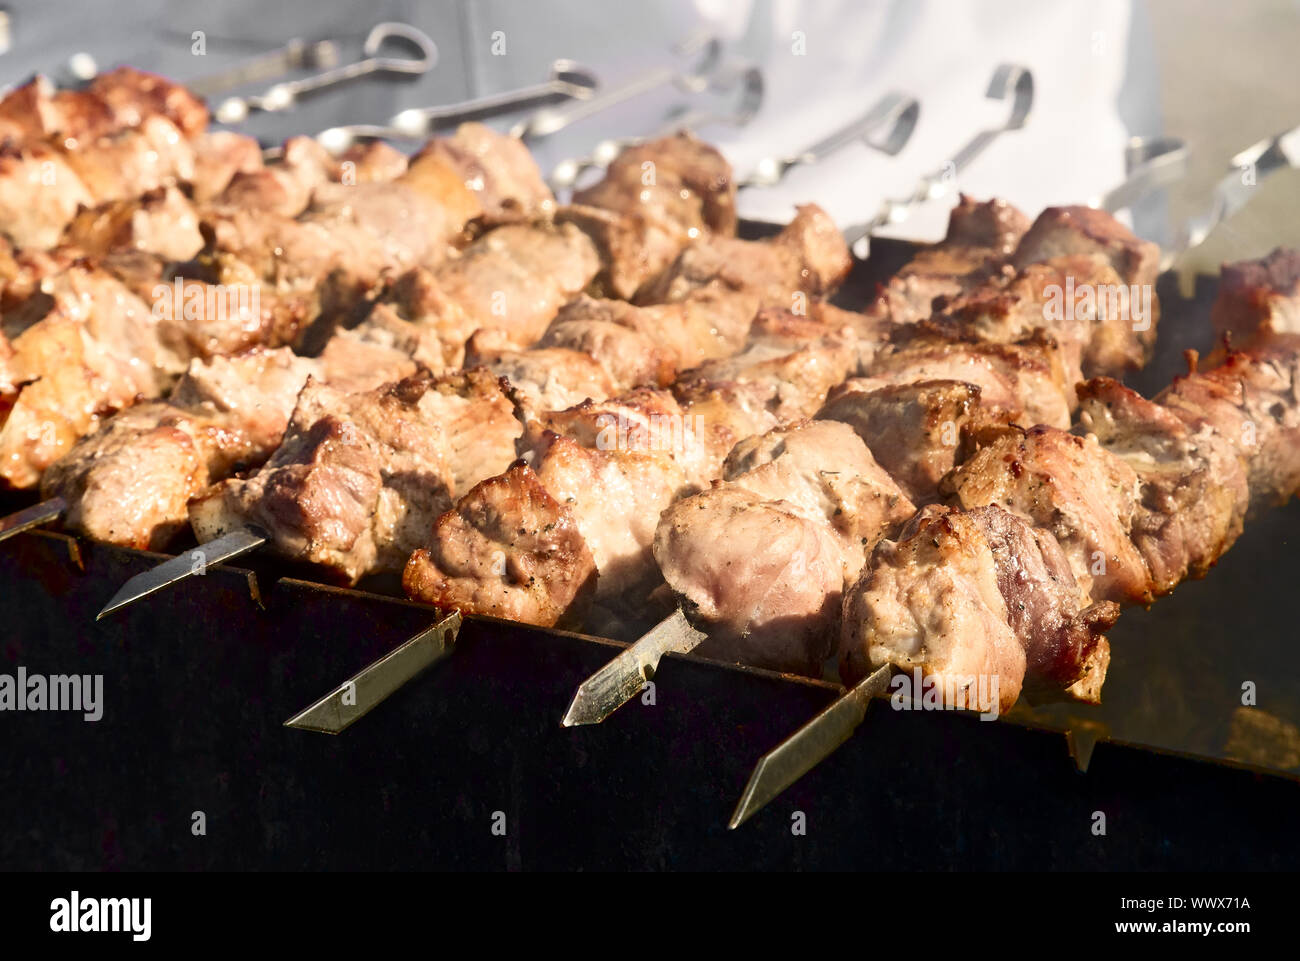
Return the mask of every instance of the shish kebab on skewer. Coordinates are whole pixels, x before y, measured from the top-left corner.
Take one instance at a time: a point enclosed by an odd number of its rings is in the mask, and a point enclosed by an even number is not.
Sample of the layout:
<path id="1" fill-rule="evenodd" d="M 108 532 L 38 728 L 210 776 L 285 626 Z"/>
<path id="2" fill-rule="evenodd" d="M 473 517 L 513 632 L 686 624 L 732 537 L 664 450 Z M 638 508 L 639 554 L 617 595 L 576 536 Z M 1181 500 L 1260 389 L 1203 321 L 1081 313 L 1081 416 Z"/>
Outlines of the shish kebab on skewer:
<path id="1" fill-rule="evenodd" d="M 430 271 L 419 268 L 398 279 L 358 331 L 432 345 L 423 361 L 435 370 L 460 361 L 463 339 L 488 321 L 505 326 L 507 318 L 495 314 L 494 298 L 503 298 L 510 307 L 508 335 L 522 343 L 531 342 L 562 302 L 587 285 L 600 265 L 594 245 L 575 227 L 508 225 L 488 233 L 459 256 Z M 678 217 L 678 232 L 684 240 L 688 232 L 706 228 L 697 209 L 692 220 L 679 199 L 670 163 L 674 149 L 697 169 L 717 155 L 710 149 L 686 140 L 665 142 L 661 162 L 664 194 L 671 194 L 678 209 L 660 209 L 648 204 L 636 214 L 643 221 L 656 224 L 664 244 L 671 218 Z M 512 204 L 521 208 L 525 190 L 545 191 L 535 167 L 515 172 L 515 179 L 522 187 L 507 195 L 511 179 L 479 177 L 501 197 L 495 203 L 499 216 Z M 355 349 L 355 331 L 344 331 L 327 343 L 323 356 L 327 367 L 345 365 Z M 149 529 L 127 523 L 113 536 L 110 528 L 94 530 L 95 535 L 136 546 L 159 543 Z M 637 352 L 654 355 L 654 346 L 644 334 L 616 327 L 622 336 L 611 341 L 629 356 Z M 64 466 L 53 474 L 59 485 L 98 465 Z M 593 322 L 574 332 L 580 341 L 601 327 Z M 148 422 L 133 417 L 136 433 L 150 430 Z M 87 453 L 96 452 L 100 442 L 92 437 L 86 444 Z M 595 362 L 572 350 L 570 360 L 585 360 L 594 368 Z M 155 412 L 169 419 L 176 411 L 161 408 Z M 646 193 L 640 181 L 626 189 Z M 174 510 L 163 527 L 176 520 Z M 148 490 L 137 492 L 148 502 Z M 351 358 L 354 367 L 364 358 Z M 183 500 L 178 504 L 183 518 Z"/>
<path id="2" fill-rule="evenodd" d="M 192 262 L 168 265 L 162 256 L 148 257 L 137 252 L 101 254 L 102 267 L 81 264 L 79 246 L 60 249 L 63 271 L 43 280 L 24 305 L 42 312 L 20 310 L 6 316 L 13 387 L 31 383 L 34 397 L 18 394 L 0 439 L 0 471 L 11 486 L 30 486 L 51 459 L 66 450 L 70 439 L 94 426 L 99 412 L 124 407 L 137 395 L 149 397 L 184 368 L 185 355 L 224 353 L 254 345 L 292 343 L 312 321 L 324 323 L 363 299 L 388 273 L 446 259 L 446 249 L 471 218 L 544 217 L 554 205 L 528 155 L 488 149 L 496 136 L 484 128 L 470 128 L 426 147 L 394 181 L 362 181 L 330 191 L 324 179 L 299 191 L 312 201 L 296 219 L 254 207 L 268 190 L 274 201 L 282 186 L 319 165 L 286 163 L 254 172 L 268 177 L 237 179 L 211 207 L 196 216 L 210 237 Z M 259 292 L 260 316 L 244 304 L 197 318 L 172 316 L 181 306 L 153 295 L 160 282 L 190 273 L 179 301 L 187 301 L 206 280 Z M 551 245 L 559 255 L 588 244 L 575 229 L 541 224 L 515 238 L 515 244 Z M 78 341 L 53 363 L 47 344 L 57 330 Z M 131 373 L 153 371 L 156 379 L 122 378 L 123 363 Z M 39 426 L 49 421 L 66 423 L 53 437 Z M 86 398 L 74 398 L 71 382 L 80 377 Z M 140 350 L 141 340 L 154 342 L 152 355 Z M 498 238 L 501 259 L 512 247 Z M 321 149 L 305 139 L 302 152 Z M 477 192 L 463 185 L 467 179 L 479 186 Z M 154 224 L 161 233 L 173 223 Z"/>
<path id="3" fill-rule="evenodd" d="M 457 283 L 418 270 L 398 280 L 367 324 L 379 319 L 381 328 L 402 323 L 390 308 L 417 319 L 443 339 L 445 358 L 452 365 L 461 360 L 461 339 L 475 329 L 468 359 L 508 376 L 516 388 L 553 407 L 586 397 L 603 397 L 617 387 L 665 382 L 676 369 L 736 348 L 757 302 L 748 295 L 715 296 L 710 290 L 659 310 L 584 297 L 568 306 L 537 348 L 520 352 L 515 345 L 531 343 L 560 299 L 542 289 L 555 273 L 545 258 L 536 258 L 537 275 L 520 291 L 519 270 L 507 271 L 495 255 L 503 252 L 518 260 L 518 252 L 499 242 L 507 230 L 499 228 L 447 265 Z M 680 134 L 637 145 L 609 167 L 605 180 L 575 197 L 578 203 L 560 208 L 558 219 L 582 221 L 599 244 L 604 266 L 592 289 L 598 293 L 644 269 L 650 254 L 661 261 L 693 237 L 734 229 L 734 187 L 729 170 L 716 151 Z M 835 235 L 827 219 L 810 215 L 791 228 L 788 256 L 778 259 L 791 287 L 819 281 L 820 273 L 799 261 L 794 248 L 799 242 L 815 248 L 818 231 Z M 508 329 L 493 307 L 492 330 L 480 329 L 488 318 L 485 291 L 513 302 Z M 896 120 L 895 111 L 876 110 L 877 120 L 853 123 L 855 137 Z M 500 420 L 499 391 L 477 389 L 488 420 Z M 230 549 L 240 554 L 259 539 L 234 535 Z M 467 290 L 464 278 L 480 280 L 478 292 Z M 472 256 L 477 248 L 486 248 L 488 256 Z M 364 572 L 368 563 L 358 560 L 353 566 Z M 484 470 L 472 474 L 475 480 L 494 471 Z M 220 555 L 228 538 L 213 549 Z M 646 167 L 658 168 L 648 181 Z"/>
<path id="4" fill-rule="evenodd" d="M 408 593 L 433 603 L 542 624 L 574 624 L 591 605 L 587 627 L 608 634 L 627 634 L 629 624 L 661 605 L 664 590 L 648 595 L 658 573 L 650 552 L 657 516 L 665 505 L 716 478 L 735 440 L 817 411 L 828 388 L 857 366 L 829 334 L 848 320 L 847 345 L 852 345 L 855 326 L 875 345 L 891 327 L 915 325 L 924 297 L 908 301 L 882 293 L 869 318 L 811 303 L 822 321 L 769 309 L 753 325 L 767 336 L 793 335 L 804 341 L 798 351 L 749 358 L 749 370 L 727 361 L 684 376 L 678 386 L 682 404 L 670 393 L 649 391 L 542 415 L 524 410 L 529 426 L 519 446 L 534 459 L 476 488 L 437 522 L 432 546 L 413 555 L 406 574 Z M 1068 397 L 1061 375 L 1063 353 L 1050 342 L 1036 337 L 1028 343 L 914 343 L 890 353 L 889 371 L 902 385 L 941 374 L 973 380 L 987 389 L 989 413 L 1008 420 L 1044 411 L 1059 424 L 1068 425 Z M 979 204 L 963 199 L 953 218 L 948 242 L 917 258 L 905 283 L 914 293 L 928 284 L 950 291 L 1015 280 L 1015 268 L 1002 268 L 1029 223 L 1002 203 Z M 1067 246 L 1079 251 L 1069 264 L 1097 280 L 1116 280 L 1110 261 L 1153 251 L 1103 214 L 1079 210 L 1047 212 L 1022 254 L 1040 245 L 1054 253 Z M 701 441 L 655 439 L 654 417 L 678 417 L 696 402 L 706 411 Z M 335 732 L 365 711 L 339 710 L 329 695 L 289 722 L 292 726 Z M 924 417 L 910 436 L 954 463 L 953 442 L 943 448 L 932 423 L 927 434 Z M 1103 324 L 1085 324 L 1071 336 L 1090 343 L 1117 339 Z M 1150 334 L 1131 332 L 1132 346 L 1121 366 L 1142 362 Z M 844 428 L 831 446 L 861 448 L 861 458 L 845 457 L 849 465 L 871 457 L 850 429 Z M 1019 337 L 1014 311 L 1007 311 L 1002 339 Z M 611 421 L 619 425 L 620 441 L 601 444 Z M 967 415 L 977 387 L 960 383 Z M 1038 301 L 1020 304 L 1020 319 L 1032 308 L 1042 309 Z M 912 508 L 899 493 L 899 520 Z M 1150 255 L 1131 262 L 1150 272 Z M 374 666 L 394 685 L 385 661 Z M 897 398 L 884 391 L 886 408 Z M 1006 297 L 1013 306 L 1026 295 Z"/>
<path id="5" fill-rule="evenodd" d="M 836 749 L 862 721 L 870 698 L 887 690 L 895 671 L 920 672 L 923 690 L 911 693 L 950 707 L 999 713 L 1023 694 L 1042 699 L 1095 699 L 1105 678 L 1110 651 L 1103 633 L 1118 619 L 1121 603 L 1149 603 L 1186 579 L 1202 577 L 1235 541 L 1249 518 L 1300 493 L 1300 342 L 1295 323 L 1300 254 L 1280 249 L 1262 260 L 1224 266 L 1226 281 L 1214 310 L 1217 325 L 1231 317 L 1238 332 L 1257 331 L 1243 351 L 1230 349 L 1207 371 L 1190 355 L 1190 370 L 1150 401 L 1108 377 L 1081 384 L 1081 422 L 1072 435 L 1039 426 L 996 436 L 946 482 L 955 502 L 926 506 L 893 539 L 881 543 L 843 600 L 840 651 L 843 676 L 856 685 L 757 762 L 730 822 L 735 828 Z M 1105 542 L 1105 550 L 1084 569 L 1080 549 Z M 1105 474 L 1112 486 L 1086 489 L 1084 483 Z"/>

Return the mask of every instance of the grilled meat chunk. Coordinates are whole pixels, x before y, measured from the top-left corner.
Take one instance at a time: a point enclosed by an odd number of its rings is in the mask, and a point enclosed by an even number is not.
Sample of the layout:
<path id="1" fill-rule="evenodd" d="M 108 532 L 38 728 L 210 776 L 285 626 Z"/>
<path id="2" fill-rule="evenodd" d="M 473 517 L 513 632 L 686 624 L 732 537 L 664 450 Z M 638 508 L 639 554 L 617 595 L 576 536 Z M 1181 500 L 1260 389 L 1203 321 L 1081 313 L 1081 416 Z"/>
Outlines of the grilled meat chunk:
<path id="1" fill-rule="evenodd" d="M 514 350 L 506 335 L 495 329 L 482 328 L 466 344 L 465 366 L 469 367 L 482 366 L 498 376 L 506 378 L 534 409 L 563 409 L 590 399 L 600 401 L 612 395 L 616 391 L 604 367 L 591 354 L 565 348 L 536 348 L 525 350 Z"/>
<path id="2" fill-rule="evenodd" d="M 926 380 L 873 387 L 868 379 L 854 379 L 831 391 L 816 418 L 847 423 L 870 449 L 877 462 L 895 479 L 913 502 L 921 505 L 939 498 L 938 484 L 964 455 L 962 438 L 969 425 L 994 416 L 980 407 L 981 388 L 969 383 L 946 380 Z"/>
<path id="3" fill-rule="evenodd" d="M 483 481 L 457 502 L 456 508 L 441 515 L 432 529 L 432 540 L 411 555 L 402 580 L 408 596 L 446 608 L 455 608 L 543 626 L 576 627 L 581 623 L 595 586 L 595 564 L 569 507 L 554 499 L 527 465 L 517 464 L 503 474 Z"/>
<path id="4" fill-rule="evenodd" d="M 727 457 L 722 481 L 711 489 L 677 501 L 663 513 L 655 536 L 654 555 L 669 586 L 688 603 L 697 620 L 707 625 L 708 640 L 701 648 L 702 654 L 815 676 L 832 647 L 836 615 L 845 582 L 858 574 L 869 548 L 915 509 L 848 426 L 832 421 L 815 421 L 741 441 Z"/>
<path id="5" fill-rule="evenodd" d="M 463 123 L 451 137 L 433 139 L 416 155 L 416 159 L 435 158 L 457 172 L 465 186 L 477 196 L 481 220 L 487 225 L 548 219 L 555 213 L 555 200 L 530 152 L 519 139 L 497 133 L 482 123 Z"/>
<path id="6" fill-rule="evenodd" d="M 987 711 L 1007 710 L 1023 691 L 1036 697 L 1072 688 L 1079 700 L 1097 700 L 1110 652 L 1103 634 L 1117 617 L 1118 605 L 1108 602 L 1082 607 L 1070 567 L 1054 538 L 996 505 L 964 511 L 932 504 L 917 514 L 895 541 L 882 541 L 858 582 L 844 597 L 841 642 L 841 673 L 851 681 L 886 663 L 908 670 L 919 666 L 949 704 Z"/>
<path id="7" fill-rule="evenodd" d="M 1126 603 L 1150 603 L 1148 568 L 1131 538 L 1140 495 L 1138 476 L 1125 461 L 1099 444 L 1095 437 L 1081 437 L 1050 427 L 1000 426 L 977 433 L 977 449 L 942 485 L 955 496 L 956 503 L 967 510 L 995 504 L 1028 520 L 1035 528 L 1051 533 L 1067 558 L 1082 597 Z"/>
<path id="8" fill-rule="evenodd" d="M 1084 206 L 1065 206 L 1045 209 L 1025 234 L 1012 257 L 1012 262 L 1017 270 L 1062 256 L 1095 254 L 1105 257 L 1123 284 L 1140 292 L 1145 289 L 1153 291 L 1159 269 L 1160 252 L 1156 244 L 1141 240 L 1111 215 L 1101 210 Z M 1135 332 L 1144 357 L 1148 356 L 1155 341 L 1158 318 L 1158 304 L 1152 295 L 1153 315 Z"/>
<path id="9" fill-rule="evenodd" d="M 625 390 L 640 386 L 667 386 L 676 376 L 681 354 L 671 343 L 666 329 L 671 321 L 683 317 L 679 309 L 671 305 L 639 307 L 617 300 L 595 299 L 582 294 L 560 309 L 537 346 L 541 348 L 564 348 L 581 351 L 593 357 L 603 366 L 615 388 Z"/>
<path id="10" fill-rule="evenodd" d="M 845 389 L 872 390 L 887 386 L 934 380 L 958 381 L 979 387 L 982 407 L 995 412 L 999 418 L 1021 423 L 1044 424 L 1066 428 L 1070 423 L 1070 411 L 1059 358 L 1050 342 L 1038 337 L 1016 344 L 989 344 L 956 342 L 925 330 L 908 339 L 878 351 L 864 377 L 847 381 Z"/>
<path id="11" fill-rule="evenodd" d="M 1300 333 L 1300 251 L 1278 248 L 1266 257 L 1255 260 L 1224 264 L 1221 271 L 1218 295 L 1211 311 L 1211 320 L 1218 338 L 1230 337 L 1236 346 L 1245 346 L 1252 338 L 1263 335 Z"/>
<path id="12" fill-rule="evenodd" d="M 1028 217 L 1000 199 L 980 203 L 963 194 L 950 215 L 948 231 L 944 242 L 923 250 L 877 290 L 875 298 L 864 312 L 882 327 L 919 322 L 930 318 L 935 298 L 956 296 L 977 285 L 996 281 L 999 266 L 1006 260 L 1029 226 Z"/>
<path id="13" fill-rule="evenodd" d="M 310 380 L 300 393 L 284 439 L 264 467 L 249 476 L 225 481 L 190 504 L 190 520 L 200 541 L 207 541 L 231 529 L 254 525 L 267 532 L 273 549 L 286 559 L 314 564 L 350 583 L 375 570 L 400 568 L 438 514 L 450 504 L 454 484 L 431 377 L 425 373 L 371 392 L 348 395 Z"/>
<path id="14" fill-rule="evenodd" d="M 734 234 L 736 224 L 735 187 L 731 167 L 717 151 L 686 133 L 627 148 L 613 160 L 601 182 L 574 194 L 573 207 L 562 209 L 557 216 L 585 230 L 600 248 L 605 266 L 599 282 L 620 299 L 632 299 L 639 289 L 667 268 L 684 246 L 709 231 L 724 235 Z"/>
<path id="15" fill-rule="evenodd" d="M 297 396 L 312 365 L 283 348 L 193 363 L 168 400 L 138 404 L 107 420 L 99 430 L 83 438 L 45 472 L 41 486 L 43 497 L 61 496 L 69 505 L 64 525 L 100 541 L 138 548 L 159 550 L 188 525 L 187 502 L 215 480 L 263 461 L 280 441 Z"/>

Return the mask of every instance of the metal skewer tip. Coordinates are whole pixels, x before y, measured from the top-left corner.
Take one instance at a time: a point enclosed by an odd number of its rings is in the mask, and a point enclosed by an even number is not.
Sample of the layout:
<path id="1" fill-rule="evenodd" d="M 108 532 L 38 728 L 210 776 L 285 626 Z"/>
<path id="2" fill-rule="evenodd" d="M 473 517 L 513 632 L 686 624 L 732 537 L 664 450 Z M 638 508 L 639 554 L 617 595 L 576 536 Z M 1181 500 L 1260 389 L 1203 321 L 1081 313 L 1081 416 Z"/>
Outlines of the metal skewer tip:
<path id="1" fill-rule="evenodd" d="M 376 707 L 397 690 L 423 671 L 444 657 L 453 647 L 461 621 L 459 611 L 452 614 L 406 641 L 285 722 L 283 726 L 320 733 L 338 734 Z"/>
<path id="2" fill-rule="evenodd" d="M 21 532 L 57 519 L 67 510 L 67 503 L 60 497 L 55 497 L 24 509 L 0 519 L 0 541 L 3 541 Z"/>
<path id="3" fill-rule="evenodd" d="M 243 529 L 233 531 L 168 560 L 149 570 L 134 576 L 124 583 L 96 617 L 96 621 L 120 609 L 196 574 L 202 574 L 208 566 L 222 563 L 252 551 L 266 543 L 266 537 L 258 532 Z"/>
<path id="4" fill-rule="evenodd" d="M 887 689 L 893 670 L 892 665 L 885 665 L 861 681 L 758 761 L 730 820 L 729 829 L 737 828 L 843 744 L 862 722 L 871 699 Z"/>
<path id="5" fill-rule="evenodd" d="M 642 690 L 646 681 L 652 678 L 662 655 L 669 652 L 686 653 L 695 649 L 706 637 L 692 627 L 679 607 L 675 612 L 622 652 L 579 686 L 562 721 L 564 727 L 601 722 Z"/>

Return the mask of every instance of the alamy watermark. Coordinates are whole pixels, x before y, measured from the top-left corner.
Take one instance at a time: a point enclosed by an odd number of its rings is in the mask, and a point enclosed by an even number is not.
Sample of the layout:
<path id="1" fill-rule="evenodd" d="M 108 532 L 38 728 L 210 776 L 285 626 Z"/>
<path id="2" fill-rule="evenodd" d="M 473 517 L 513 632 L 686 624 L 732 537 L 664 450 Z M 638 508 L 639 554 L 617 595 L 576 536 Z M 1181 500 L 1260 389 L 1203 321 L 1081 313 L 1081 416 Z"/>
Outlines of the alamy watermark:
<path id="1" fill-rule="evenodd" d="M 221 321 L 237 318 L 261 318 L 260 284 L 235 284 L 229 285 L 194 282 L 187 283 L 184 278 L 176 275 L 171 284 L 157 284 L 152 291 L 152 314 L 155 319 L 165 318 L 207 321 Z"/>
<path id="2" fill-rule="evenodd" d="M 890 699 L 893 709 L 901 711 L 926 710 L 978 710 L 981 720 L 996 720 L 1000 714 L 999 677 L 996 673 L 973 675 L 925 675 L 920 667 L 915 667 L 911 674 L 900 672 L 891 679 L 890 687 L 893 692 Z"/>
<path id="3" fill-rule="evenodd" d="M 15 674 L 0 673 L 0 712 L 55 711 L 81 712 L 86 722 L 98 722 L 103 717 L 103 675 L 58 674 L 52 675 L 28 673 L 25 667 L 19 666 Z"/>
<path id="4" fill-rule="evenodd" d="M 1134 331 L 1142 332 L 1150 329 L 1152 321 L 1152 287 L 1148 284 L 1076 284 L 1073 277 L 1067 276 L 1065 285 L 1049 284 L 1044 287 L 1043 315 L 1045 320 L 1058 322 L 1079 319 L 1123 320 L 1131 323 Z"/>

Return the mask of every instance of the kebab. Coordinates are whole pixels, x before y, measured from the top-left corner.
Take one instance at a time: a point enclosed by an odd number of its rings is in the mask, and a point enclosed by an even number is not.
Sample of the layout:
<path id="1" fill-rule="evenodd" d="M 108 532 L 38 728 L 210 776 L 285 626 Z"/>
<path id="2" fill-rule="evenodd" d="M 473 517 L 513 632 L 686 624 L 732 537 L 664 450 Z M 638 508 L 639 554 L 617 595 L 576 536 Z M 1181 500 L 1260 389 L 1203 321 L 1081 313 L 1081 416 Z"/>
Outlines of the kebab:
<path id="1" fill-rule="evenodd" d="M 354 582 L 365 574 L 384 569 L 400 569 L 440 513 L 483 478 L 501 473 L 514 458 L 521 428 L 514 411 L 519 399 L 507 397 L 498 378 L 481 368 L 438 376 L 426 373 L 364 395 L 344 396 L 309 383 L 301 396 L 282 445 L 258 473 L 224 482 L 191 503 L 191 522 L 203 544 L 234 534 L 241 540 L 251 525 L 257 527 L 282 558 L 311 563 L 337 578 Z M 132 597 L 136 586 L 126 585 L 121 596 Z"/>
<path id="2" fill-rule="evenodd" d="M 1076 434 L 1043 427 L 1002 431 L 944 483 L 954 502 L 926 506 L 892 540 L 882 541 L 844 600 L 840 650 L 842 675 L 857 682 L 851 690 L 758 762 L 732 819 L 734 828 L 846 740 L 861 721 L 871 698 L 885 690 L 896 669 L 915 671 L 943 705 L 999 713 L 1019 698 L 1097 701 L 1110 660 L 1105 633 L 1126 603 L 1149 603 L 1188 578 L 1201 578 L 1241 533 L 1245 520 L 1300 491 L 1300 419 L 1295 412 L 1298 336 L 1274 331 L 1272 319 L 1293 309 L 1294 290 L 1279 265 L 1295 255 L 1276 250 L 1268 259 L 1224 266 L 1236 282 L 1223 286 L 1214 315 L 1235 318 L 1252 343 L 1203 372 L 1191 353 L 1188 370 L 1151 401 L 1105 376 L 1081 385 L 1082 411 Z"/>
<path id="3" fill-rule="evenodd" d="M 569 273 L 557 272 L 539 257 L 530 275 L 526 263 L 522 269 L 508 243 L 493 241 L 514 225 L 507 225 L 491 232 L 470 248 L 467 255 L 446 264 L 446 272 L 418 270 L 399 279 L 390 292 L 372 311 L 372 318 L 381 325 L 401 324 L 409 319 L 421 327 L 437 331 L 445 347 L 445 360 L 457 358 L 461 349 L 456 331 L 477 329 L 478 323 L 465 315 L 475 313 L 472 292 L 478 277 L 479 318 L 486 312 L 488 293 L 483 286 L 494 284 L 493 294 L 503 294 L 528 308 L 517 312 L 525 325 L 531 324 L 532 334 L 512 335 L 527 343 L 538 336 L 540 324 L 532 317 L 544 318 L 555 309 L 545 307 L 545 301 L 558 303 L 587 283 L 595 269 L 579 258 L 575 265 L 570 257 L 561 259 Z M 500 406 L 505 403 L 494 382 L 489 389 L 481 378 L 459 378 L 458 384 L 467 385 L 477 407 L 488 422 L 502 421 Z M 443 395 L 456 392 L 459 388 L 442 389 L 447 385 L 411 387 L 417 396 L 430 389 Z M 571 363 L 579 354 L 570 348 L 550 348 L 551 361 L 561 354 Z M 567 224 L 551 230 L 576 241 L 584 237 Z M 705 317 L 701 310 L 690 313 L 691 322 L 698 328 Z M 506 440 L 511 443 L 519 428 L 505 407 L 513 433 Z M 494 462 L 490 468 L 476 475 L 476 479 L 505 466 Z M 664 143 L 696 144 L 689 138 L 674 138 Z M 457 301 L 450 298 L 444 288 L 450 288 L 463 294 Z M 565 276 L 576 276 L 571 290 L 563 287 Z M 712 150 L 701 145 L 693 148 L 699 153 L 716 156 Z M 511 331 L 496 329 L 493 336 L 512 337 Z M 494 263 L 506 272 L 504 277 L 490 269 Z M 492 449 L 493 431 L 488 432 L 487 448 Z M 492 318 L 499 325 L 503 319 L 493 310 Z M 483 247 L 481 257 L 474 254 L 476 244 Z M 730 190 L 724 178 L 718 189 Z M 538 290 L 556 290 L 540 297 Z M 638 336 L 630 328 L 625 332 L 632 337 Z M 679 215 L 684 210 L 679 203 L 676 210 Z M 196 516 L 212 517 L 196 510 Z M 590 359 L 584 354 L 580 356 L 590 365 Z M 679 146 L 676 156 L 685 156 Z M 363 562 L 358 571 L 364 570 L 368 562 Z M 517 290 L 521 291 L 518 297 L 510 297 Z"/>
<path id="4" fill-rule="evenodd" d="M 1081 210 L 1047 210 L 1023 237 L 997 240 L 1027 271 L 984 270 L 984 282 L 968 290 L 968 303 L 989 305 L 980 310 L 952 311 L 953 302 L 940 296 L 934 305 L 944 320 L 894 327 L 892 341 L 865 359 L 867 375 L 834 390 L 818 418 L 844 421 L 858 433 L 815 424 L 797 424 L 735 446 L 716 486 L 676 502 L 665 511 L 654 542 L 654 554 L 672 592 L 683 597 L 698 621 L 709 624 L 709 643 L 702 649 L 714 656 L 816 675 L 830 649 L 844 577 L 858 571 L 871 545 L 911 512 L 914 501 L 934 500 L 936 479 L 960 457 L 959 435 L 982 423 L 1006 423 L 1045 413 L 1066 427 L 1075 397 L 1062 376 L 1062 357 L 1087 357 L 1088 365 L 1117 370 L 1145 359 L 1145 331 L 1130 331 L 1128 350 L 1097 352 L 1091 346 L 1121 340 L 1124 322 L 1098 315 L 1059 330 L 1061 342 L 1046 341 L 1040 332 L 1016 342 L 1027 317 L 1042 319 L 1045 294 L 1035 256 L 1045 256 L 1050 278 L 1073 266 L 1107 279 L 1115 276 L 1108 259 L 1092 251 L 1111 248 L 1115 259 L 1150 264 L 1149 248 L 1113 221 L 1108 225 Z M 645 673 L 665 649 L 693 648 L 703 639 L 678 612 L 579 689 L 565 723 L 599 721 L 635 691 L 627 672 Z M 963 203 L 955 212 L 949 245 L 960 250 L 966 237 L 997 235 L 997 226 L 1017 223 L 998 207 Z M 928 263 L 957 263 L 961 278 L 972 274 L 965 266 L 980 255 L 968 249 L 963 257 L 934 252 Z M 876 450 L 908 488 L 877 465 Z M 887 315 L 869 310 L 877 322 L 893 328 Z M 793 557 L 806 565 L 789 577 Z M 1065 262 L 1052 255 L 1072 250 Z"/>
<path id="5" fill-rule="evenodd" d="M 215 231 L 213 247 L 200 261 L 199 272 L 208 274 L 203 280 L 184 280 L 186 299 L 207 281 L 237 291 L 268 289 L 273 295 L 271 307 L 258 312 L 239 302 L 239 317 L 229 318 L 217 311 L 220 336 L 204 329 L 196 339 L 205 354 L 227 353 L 261 343 L 271 346 L 292 341 L 305 321 L 333 296 L 323 278 L 336 275 L 339 263 L 348 262 L 352 274 L 343 286 L 352 297 L 377 282 L 381 274 L 416 258 L 416 249 L 427 250 L 424 239 L 414 239 L 407 248 L 391 238 L 381 242 L 384 220 L 357 218 L 361 203 L 369 199 L 380 215 L 398 204 L 414 205 L 415 188 L 403 181 L 387 184 L 375 180 L 339 190 L 356 190 L 358 203 L 344 207 L 338 193 L 321 200 L 322 187 L 317 186 L 312 208 L 300 220 L 255 215 L 240 208 L 218 207 L 219 217 L 208 225 Z M 9 483 L 29 487 L 53 457 L 67 449 L 69 438 L 93 428 L 98 411 L 117 409 L 137 393 L 150 398 L 159 392 L 99 389 L 97 403 L 88 406 L 72 403 L 62 411 L 56 398 L 75 396 L 70 387 L 36 389 L 40 397 L 18 398 L 14 406 L 31 410 L 5 426 Z M 427 160 L 417 157 L 406 174 L 415 185 L 429 181 L 452 188 L 469 175 L 489 197 L 494 214 L 518 201 L 507 193 L 504 183 L 523 184 L 527 171 L 510 170 L 495 180 L 472 151 L 458 160 L 460 173 L 441 157 L 460 146 L 454 137 L 449 144 L 435 144 L 426 150 Z M 164 270 L 160 259 L 141 263 L 138 257 L 108 258 L 108 263 L 123 270 L 138 294 L 157 289 Z M 141 297 L 133 297 L 106 270 L 98 286 L 114 288 L 108 302 L 83 312 L 93 318 L 101 309 L 115 310 L 125 303 L 125 313 L 143 317 Z M 28 455 L 34 430 L 27 425 L 54 421 L 69 424 L 48 451 L 45 445 Z M 28 345 L 46 332 L 43 327 L 33 331 L 11 322 L 5 327 L 22 330 L 26 342 L 13 348 L 18 356 L 40 353 Z M 44 367 L 12 364 L 29 381 L 40 382 Z M 465 201 L 457 217 L 468 215 L 478 204 L 469 188 L 459 187 Z M 162 306 L 162 322 L 176 326 L 169 314 L 175 309 L 169 300 L 155 301 L 155 311 Z M 482 131 L 475 128 L 457 134 L 481 147 Z M 508 256 L 510 246 L 494 239 L 495 263 Z M 568 247 L 585 243 L 576 230 L 562 232 Z M 402 236 L 417 238 L 425 231 L 413 223 Z M 238 245 L 220 238 L 237 237 L 244 250 L 237 255 L 230 249 Z M 315 170 L 311 162 L 292 162 L 294 170 Z M 531 173 L 538 191 L 545 192 L 534 166 Z M 573 276 L 582 270 L 580 257 L 575 268 L 565 276 Z M 370 188 L 389 191 L 379 195 L 364 192 Z M 175 363 L 162 374 L 176 376 Z M 581 288 L 585 276 L 570 282 Z M 199 311 L 199 318 L 207 320 L 211 312 Z M 510 162 L 518 166 L 519 157 L 511 155 Z M 62 282 L 56 277 L 45 284 Z"/>

